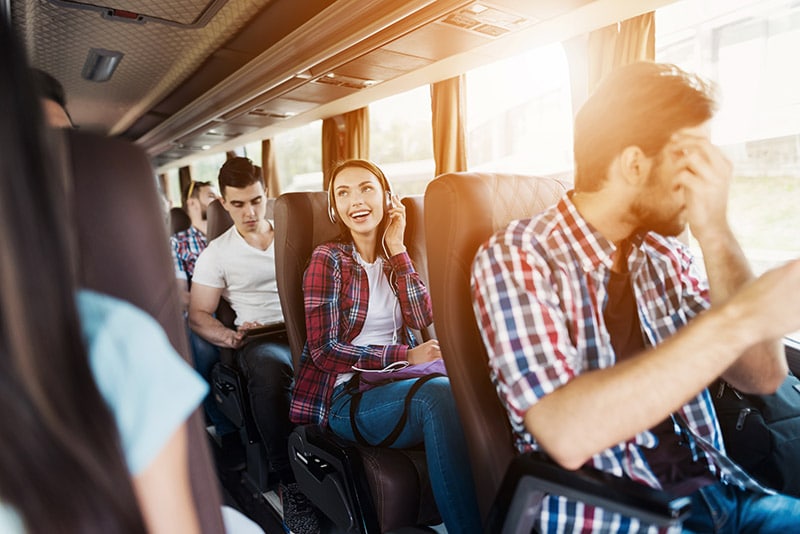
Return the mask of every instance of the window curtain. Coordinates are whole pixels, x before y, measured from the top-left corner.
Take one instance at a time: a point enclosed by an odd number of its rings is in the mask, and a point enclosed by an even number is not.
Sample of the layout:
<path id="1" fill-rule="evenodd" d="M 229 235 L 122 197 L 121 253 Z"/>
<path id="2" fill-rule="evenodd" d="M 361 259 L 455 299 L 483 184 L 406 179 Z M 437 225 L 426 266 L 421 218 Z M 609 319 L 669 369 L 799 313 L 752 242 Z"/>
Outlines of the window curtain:
<path id="1" fill-rule="evenodd" d="M 330 179 L 330 173 L 336 163 L 342 159 L 340 138 L 343 127 L 340 130 L 339 122 L 342 122 L 341 116 L 337 116 L 324 119 L 322 125 L 322 153 L 323 189 L 327 190 Z"/>
<path id="2" fill-rule="evenodd" d="M 578 36 L 564 43 L 565 49 L 570 67 L 573 109 L 575 113 L 603 78 L 615 68 L 638 61 L 655 59 L 655 12 L 649 12 L 599 29 L 584 35 Z"/>
<path id="3" fill-rule="evenodd" d="M 159 173 L 157 177 L 160 190 L 163 195 L 168 199 L 168 190 L 169 192 L 168 183 L 168 175 L 165 173 Z"/>
<path id="4" fill-rule="evenodd" d="M 589 86 L 590 92 L 599 84 L 603 77 L 617 67 L 643 60 L 655 60 L 655 23 L 654 12 L 649 12 L 642 15 L 600 29 L 590 33 L 588 40 L 588 72 Z"/>
<path id="5" fill-rule="evenodd" d="M 270 198 L 277 198 L 280 194 L 280 184 L 276 160 L 271 141 L 271 139 L 266 139 L 261 142 L 262 156 L 262 170 L 264 182 L 267 189 L 267 196 Z"/>
<path id="6" fill-rule="evenodd" d="M 323 188 L 327 189 L 330 178 L 330 172 L 336 164 L 347 159 L 360 158 L 369 159 L 369 115 L 368 108 L 364 107 L 333 117 L 323 120 L 322 129 L 322 146 Z"/>
<path id="7" fill-rule="evenodd" d="M 464 75 L 444 80 L 431 85 L 431 103 L 434 159 L 436 168 L 435 172 L 436 176 L 449 172 L 467 171 L 465 131 L 465 82 Z"/>
<path id="8" fill-rule="evenodd" d="M 185 191 L 187 191 L 189 185 L 192 180 L 191 173 L 191 169 L 189 166 L 179 167 L 179 182 L 181 198 L 181 205 L 184 206 L 186 205 L 186 200 L 184 197 Z"/>

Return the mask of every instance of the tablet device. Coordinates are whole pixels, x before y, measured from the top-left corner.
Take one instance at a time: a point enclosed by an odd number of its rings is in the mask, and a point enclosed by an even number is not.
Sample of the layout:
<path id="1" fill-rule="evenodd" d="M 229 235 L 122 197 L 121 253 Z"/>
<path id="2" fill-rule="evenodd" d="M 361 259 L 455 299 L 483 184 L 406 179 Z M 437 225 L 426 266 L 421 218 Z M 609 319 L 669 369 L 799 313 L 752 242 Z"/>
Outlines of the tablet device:
<path id="1" fill-rule="evenodd" d="M 266 337 L 271 337 L 280 334 L 286 334 L 286 328 L 284 323 L 272 323 L 274 324 L 264 325 L 252 328 L 246 331 L 243 340 L 247 342 L 256 339 Z"/>

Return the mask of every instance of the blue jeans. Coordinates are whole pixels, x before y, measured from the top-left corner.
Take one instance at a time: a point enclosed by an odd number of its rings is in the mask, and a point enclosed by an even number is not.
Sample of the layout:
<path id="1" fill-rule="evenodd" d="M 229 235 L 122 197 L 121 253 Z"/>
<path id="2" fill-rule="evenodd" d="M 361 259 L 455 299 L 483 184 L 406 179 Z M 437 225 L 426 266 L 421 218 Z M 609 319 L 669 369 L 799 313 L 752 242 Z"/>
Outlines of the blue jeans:
<path id="1" fill-rule="evenodd" d="M 187 327 L 190 347 L 195 369 L 210 385 L 212 368 L 220 359 L 218 347 L 207 341 Z M 234 426 L 220 410 L 213 397 L 211 390 L 204 400 L 203 404 L 208 421 L 213 424 L 218 435 L 222 436 L 236 430 Z"/>
<path id="2" fill-rule="evenodd" d="M 692 514 L 683 526 L 685 532 L 710 533 L 775 533 L 788 534 L 796 531 L 800 525 L 800 499 L 784 495 L 769 495 L 740 489 L 719 482 L 702 488 L 692 494 Z"/>
<path id="3" fill-rule="evenodd" d="M 412 400 L 405 426 L 391 448 L 408 448 L 424 443 L 430 480 L 436 503 L 448 532 L 454 534 L 465 534 L 481 532 L 481 523 L 466 444 L 448 380 L 445 376 L 428 381 L 417 391 Z M 358 429 L 369 443 L 379 443 L 393 430 L 403 411 L 406 394 L 416 379 L 408 379 L 377 387 L 363 393 L 356 417 Z M 334 390 L 328 425 L 333 432 L 344 439 L 355 440 L 350 423 L 350 409 L 351 395 L 345 391 L 347 385 L 343 384 Z"/>

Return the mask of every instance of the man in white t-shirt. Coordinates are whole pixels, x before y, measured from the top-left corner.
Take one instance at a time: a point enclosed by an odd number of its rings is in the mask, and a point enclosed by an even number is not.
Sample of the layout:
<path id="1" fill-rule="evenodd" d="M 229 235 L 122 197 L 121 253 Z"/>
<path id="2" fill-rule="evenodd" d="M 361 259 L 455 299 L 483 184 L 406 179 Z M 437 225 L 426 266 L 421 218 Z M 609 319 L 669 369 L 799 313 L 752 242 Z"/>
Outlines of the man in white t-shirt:
<path id="1" fill-rule="evenodd" d="M 226 162 L 219 171 L 219 185 L 222 196 L 221 202 L 235 223 L 229 230 L 210 242 L 197 259 L 190 292 L 189 323 L 195 332 L 217 346 L 234 349 L 240 370 L 246 377 L 251 410 L 272 466 L 285 486 L 292 483 L 293 479 L 288 459 L 288 436 L 292 428 L 288 415 L 294 373 L 289 349 L 284 337 L 259 339 L 247 342 L 245 335 L 247 331 L 257 326 L 283 323 L 275 273 L 274 230 L 272 222 L 265 219 L 266 195 L 259 171 L 248 158 L 237 157 Z M 227 327 L 214 316 L 221 298 L 225 298 L 236 314 L 235 330 Z M 284 505 L 284 515 L 288 525 L 291 520 Z M 292 531 L 306 531 L 302 527 Z"/>

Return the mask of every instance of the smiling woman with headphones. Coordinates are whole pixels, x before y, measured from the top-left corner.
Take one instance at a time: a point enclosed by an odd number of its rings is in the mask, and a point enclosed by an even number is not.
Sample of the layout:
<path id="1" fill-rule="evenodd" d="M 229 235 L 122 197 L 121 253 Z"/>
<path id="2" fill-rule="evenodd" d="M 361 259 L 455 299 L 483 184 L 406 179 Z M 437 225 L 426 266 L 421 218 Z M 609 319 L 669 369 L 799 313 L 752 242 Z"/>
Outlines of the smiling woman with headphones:
<path id="1" fill-rule="evenodd" d="M 313 253 L 303 281 L 307 336 L 292 400 L 292 420 L 299 424 L 313 423 L 325 425 L 342 438 L 397 448 L 406 448 L 424 444 L 434 497 L 448 531 L 461 533 L 480 532 L 480 522 L 466 446 L 447 376 L 439 376 L 414 387 L 418 379 L 397 380 L 359 393 L 359 370 L 377 371 L 399 362 L 418 364 L 440 359 L 441 355 L 436 339 L 417 344 L 409 329 L 422 329 L 432 322 L 432 310 L 429 296 L 406 251 L 403 238 L 406 223 L 405 210 L 380 168 L 368 160 L 348 160 L 333 169 L 328 195 L 330 219 L 340 225 L 340 240 L 319 245 Z"/>

